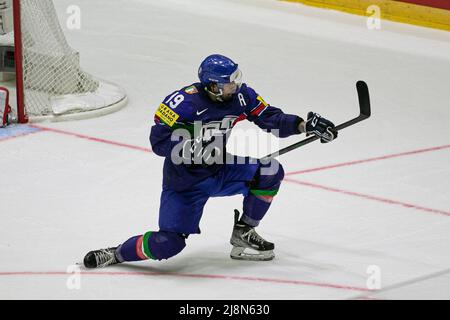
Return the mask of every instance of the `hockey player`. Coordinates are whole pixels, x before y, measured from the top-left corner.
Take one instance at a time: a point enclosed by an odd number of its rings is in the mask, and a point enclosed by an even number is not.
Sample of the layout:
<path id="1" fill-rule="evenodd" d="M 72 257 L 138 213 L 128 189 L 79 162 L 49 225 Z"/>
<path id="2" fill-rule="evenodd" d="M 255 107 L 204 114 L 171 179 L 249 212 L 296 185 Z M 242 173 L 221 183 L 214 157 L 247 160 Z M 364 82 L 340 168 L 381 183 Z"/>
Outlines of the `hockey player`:
<path id="1" fill-rule="evenodd" d="M 330 142 L 338 136 L 333 123 L 316 113 L 309 112 L 306 121 L 296 115 L 285 114 L 278 108 L 268 105 L 252 88 L 241 82 L 242 74 L 237 64 L 225 56 L 215 54 L 208 57 L 202 62 L 198 73 L 200 81 L 176 91 L 167 96 L 158 108 L 155 117 L 155 125 L 151 128 L 150 140 L 154 153 L 165 158 L 163 173 L 163 184 L 159 214 L 159 231 L 151 231 L 131 238 L 117 247 L 91 251 L 84 257 L 84 265 L 88 268 L 96 268 L 126 262 L 150 259 L 156 260 L 169 259 L 182 251 L 189 235 L 200 233 L 199 225 L 205 203 L 211 197 L 221 197 L 242 194 L 244 198 L 242 215 L 235 209 L 235 222 L 230 241 L 232 246 L 231 258 L 245 260 L 270 260 L 274 258 L 274 244 L 262 238 L 255 230 L 265 215 L 279 189 L 284 176 L 283 168 L 275 159 L 266 164 L 259 160 L 232 156 L 226 153 L 226 141 L 232 129 L 239 121 L 246 120 L 253 122 L 260 128 L 274 131 L 280 138 L 303 133 L 319 136 L 322 143 Z"/>

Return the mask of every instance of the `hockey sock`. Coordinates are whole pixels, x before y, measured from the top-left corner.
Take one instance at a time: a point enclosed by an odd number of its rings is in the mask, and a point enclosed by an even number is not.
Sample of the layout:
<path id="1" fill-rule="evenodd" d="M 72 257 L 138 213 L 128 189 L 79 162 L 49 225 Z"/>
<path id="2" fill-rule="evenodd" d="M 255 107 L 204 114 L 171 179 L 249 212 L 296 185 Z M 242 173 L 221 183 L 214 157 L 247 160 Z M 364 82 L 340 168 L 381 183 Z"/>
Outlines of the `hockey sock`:
<path id="1" fill-rule="evenodd" d="M 272 160 L 270 164 L 266 165 L 262 164 L 255 176 L 248 195 L 244 198 L 243 211 L 243 215 L 241 221 L 252 227 L 258 226 L 270 207 L 272 201 L 275 195 L 277 194 L 284 176 L 284 171 L 282 166 L 276 160 Z"/>
<path id="2" fill-rule="evenodd" d="M 149 259 L 157 260 L 168 259 L 174 256 L 183 250 L 186 245 L 184 236 L 178 233 L 161 231 L 155 232 L 151 231 L 139 236 L 132 237 L 121 245 L 116 252 L 116 256 L 119 261 L 137 261 Z"/>
<path id="3" fill-rule="evenodd" d="M 271 203 L 261 199 L 257 196 L 251 194 L 244 198 L 243 215 L 241 221 L 245 223 L 250 226 L 254 227 L 258 226 L 270 207 Z"/>

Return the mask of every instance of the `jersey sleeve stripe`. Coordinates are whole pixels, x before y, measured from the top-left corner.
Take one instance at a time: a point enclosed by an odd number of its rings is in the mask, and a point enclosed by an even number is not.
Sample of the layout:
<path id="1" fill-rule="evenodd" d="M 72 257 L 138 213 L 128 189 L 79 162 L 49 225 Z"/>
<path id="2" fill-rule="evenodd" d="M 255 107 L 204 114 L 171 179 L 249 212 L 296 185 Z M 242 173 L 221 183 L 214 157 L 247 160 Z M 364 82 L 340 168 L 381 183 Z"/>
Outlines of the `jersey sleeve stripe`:
<path id="1" fill-rule="evenodd" d="M 264 112 L 268 107 L 269 106 L 262 104 L 264 103 L 260 103 L 258 106 L 251 111 L 251 115 L 254 116 L 258 116 Z"/>
<path id="2" fill-rule="evenodd" d="M 235 120 L 234 121 L 232 125 L 234 127 L 237 123 L 246 119 L 247 117 L 248 116 L 244 113 L 242 114 Z"/>

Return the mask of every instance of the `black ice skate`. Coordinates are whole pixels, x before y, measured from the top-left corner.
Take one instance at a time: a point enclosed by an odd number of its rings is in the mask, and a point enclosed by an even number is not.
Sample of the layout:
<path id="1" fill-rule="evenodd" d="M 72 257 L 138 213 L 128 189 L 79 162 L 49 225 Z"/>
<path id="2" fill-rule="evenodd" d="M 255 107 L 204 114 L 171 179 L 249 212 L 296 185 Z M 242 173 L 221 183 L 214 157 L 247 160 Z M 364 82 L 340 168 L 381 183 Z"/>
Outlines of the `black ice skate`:
<path id="1" fill-rule="evenodd" d="M 84 261 L 84 266 L 87 268 L 101 268 L 112 265 L 120 263 L 117 259 L 116 255 L 115 254 L 117 247 L 113 248 L 101 249 L 99 250 L 91 251 L 85 256 Z"/>
<path id="2" fill-rule="evenodd" d="M 274 244 L 267 241 L 257 234 L 254 228 L 245 224 L 239 222 L 239 218 L 240 214 L 238 210 L 235 210 L 235 224 L 230 242 L 233 246 L 230 256 L 232 259 L 258 261 L 268 261 L 274 259 Z"/>

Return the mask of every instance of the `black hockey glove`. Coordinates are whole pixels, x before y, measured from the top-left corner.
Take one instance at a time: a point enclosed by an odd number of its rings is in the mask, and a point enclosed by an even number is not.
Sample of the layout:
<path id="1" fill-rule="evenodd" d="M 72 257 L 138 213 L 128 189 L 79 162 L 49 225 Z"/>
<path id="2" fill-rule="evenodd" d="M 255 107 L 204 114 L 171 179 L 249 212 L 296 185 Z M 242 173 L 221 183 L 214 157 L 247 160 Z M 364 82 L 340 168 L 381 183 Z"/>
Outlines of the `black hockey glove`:
<path id="1" fill-rule="evenodd" d="M 335 129 L 335 125 L 330 121 L 322 117 L 318 114 L 313 112 L 309 112 L 307 118 L 306 127 L 306 131 L 307 135 L 313 134 L 320 138 L 321 143 L 327 143 L 332 141 L 337 138 L 339 132 Z"/>

